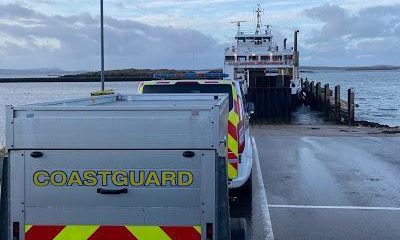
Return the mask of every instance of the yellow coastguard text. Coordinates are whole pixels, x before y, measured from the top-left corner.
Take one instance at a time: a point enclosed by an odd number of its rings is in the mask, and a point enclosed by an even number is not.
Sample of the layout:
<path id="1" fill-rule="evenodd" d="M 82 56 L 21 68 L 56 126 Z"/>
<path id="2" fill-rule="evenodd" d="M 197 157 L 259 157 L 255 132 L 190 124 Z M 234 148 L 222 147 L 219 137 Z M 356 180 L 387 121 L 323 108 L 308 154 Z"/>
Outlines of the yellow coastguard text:
<path id="1" fill-rule="evenodd" d="M 193 185 L 193 173 L 189 171 L 147 171 L 143 170 L 137 171 L 115 170 L 103 170 L 97 171 L 93 170 L 79 171 L 71 171 L 67 172 L 59 170 L 51 171 L 51 172 L 42 170 L 34 173 L 33 176 L 33 182 L 35 186 L 40 187 L 54 186 L 55 187 L 78 186 L 84 187 L 105 186 L 109 186 L 126 187 L 130 186 L 137 187 L 187 187 Z"/>

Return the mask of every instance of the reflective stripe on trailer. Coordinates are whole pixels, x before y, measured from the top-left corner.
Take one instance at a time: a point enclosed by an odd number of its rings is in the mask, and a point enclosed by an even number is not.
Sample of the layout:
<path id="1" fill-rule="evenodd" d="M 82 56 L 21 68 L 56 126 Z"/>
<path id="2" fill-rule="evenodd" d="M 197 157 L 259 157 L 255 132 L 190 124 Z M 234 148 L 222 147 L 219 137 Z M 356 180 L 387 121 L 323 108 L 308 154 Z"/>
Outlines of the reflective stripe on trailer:
<path id="1" fill-rule="evenodd" d="M 201 240 L 201 226 L 196 226 L 175 227 L 173 226 L 111 226 L 89 225 L 77 225 L 55 226 L 31 225 L 25 225 L 25 240 L 110 240 L 114 239 L 123 240 Z"/>

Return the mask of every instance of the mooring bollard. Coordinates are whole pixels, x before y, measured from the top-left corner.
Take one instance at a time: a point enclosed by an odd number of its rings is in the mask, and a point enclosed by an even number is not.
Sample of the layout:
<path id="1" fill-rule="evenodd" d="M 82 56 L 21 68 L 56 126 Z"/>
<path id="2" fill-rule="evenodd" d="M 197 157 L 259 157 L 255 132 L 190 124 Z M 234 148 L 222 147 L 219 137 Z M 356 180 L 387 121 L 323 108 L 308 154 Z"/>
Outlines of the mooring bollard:
<path id="1" fill-rule="evenodd" d="M 351 127 L 352 126 L 355 124 L 355 93 L 354 88 L 350 88 L 349 90 L 348 88 L 348 123 Z"/>
<path id="2" fill-rule="evenodd" d="M 330 93 L 329 84 L 325 84 L 324 87 L 324 115 L 327 119 L 329 116 L 329 103 L 330 105 L 329 101 Z"/>
<path id="3" fill-rule="evenodd" d="M 335 119 L 337 123 L 340 123 L 341 121 L 341 107 L 340 90 L 340 85 L 336 85 L 338 86 L 335 86 Z"/>

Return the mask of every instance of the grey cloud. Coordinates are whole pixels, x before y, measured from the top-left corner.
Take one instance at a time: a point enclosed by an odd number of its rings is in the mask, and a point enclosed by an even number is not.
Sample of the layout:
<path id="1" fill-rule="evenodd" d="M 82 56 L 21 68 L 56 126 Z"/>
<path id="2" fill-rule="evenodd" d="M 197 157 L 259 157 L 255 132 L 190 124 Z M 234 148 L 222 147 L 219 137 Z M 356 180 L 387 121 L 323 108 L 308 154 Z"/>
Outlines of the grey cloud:
<path id="1" fill-rule="evenodd" d="M 352 13 L 336 5 L 325 4 L 319 7 L 308 9 L 304 11 L 305 15 L 314 20 L 322 23 L 323 25 L 319 31 L 315 31 L 303 42 L 306 46 L 305 53 L 311 57 L 313 62 L 334 65 L 356 64 L 400 64 L 400 60 L 394 56 L 400 53 L 400 33 L 399 29 L 400 23 L 400 5 L 384 6 L 373 7 L 362 9 L 357 13 Z M 370 59 L 364 59 L 366 55 Z"/>
<path id="2" fill-rule="evenodd" d="M 15 4 L 0 5 L 0 36 L 6 36 L 0 43 L 0 51 L 1 57 L 0 62 L 3 66 L 24 68 L 39 67 L 61 67 L 69 69 L 93 69 L 98 67 L 99 44 L 99 19 L 88 14 L 82 14 L 70 16 L 49 16 Z M 157 68 L 162 67 L 191 68 L 194 52 L 196 66 L 200 68 L 220 66 L 222 62 L 223 47 L 213 38 L 194 30 L 151 26 L 131 20 L 121 20 L 106 16 L 105 21 L 106 63 L 108 68 L 141 67 L 148 67 Z"/>

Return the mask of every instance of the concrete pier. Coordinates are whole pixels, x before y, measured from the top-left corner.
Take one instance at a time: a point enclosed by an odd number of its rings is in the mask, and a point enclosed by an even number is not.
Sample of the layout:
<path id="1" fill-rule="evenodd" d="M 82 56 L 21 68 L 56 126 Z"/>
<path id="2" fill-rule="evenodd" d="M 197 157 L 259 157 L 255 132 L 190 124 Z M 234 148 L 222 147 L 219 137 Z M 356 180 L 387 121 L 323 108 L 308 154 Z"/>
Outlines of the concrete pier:
<path id="1" fill-rule="evenodd" d="M 253 126 L 252 132 L 258 149 L 260 165 L 266 193 L 273 231 L 275 239 L 284 240 L 295 239 L 299 240 L 340 239 L 356 240 L 361 239 L 378 240 L 382 239 L 391 240 L 400 239 L 400 158 L 400 136 L 386 134 L 380 129 L 373 128 L 315 124 L 309 125 L 299 124 L 295 125 L 271 125 Z"/>

